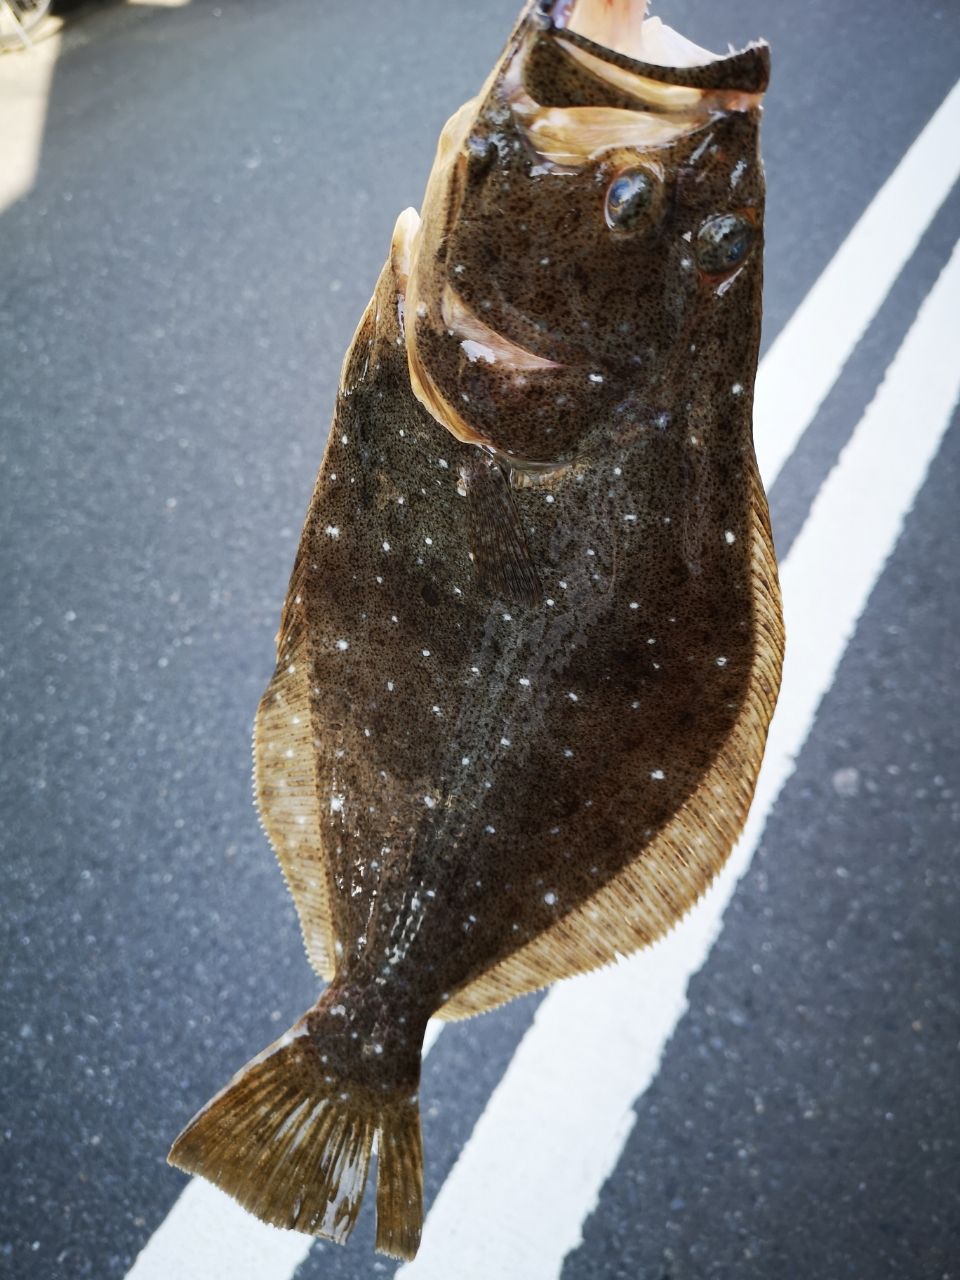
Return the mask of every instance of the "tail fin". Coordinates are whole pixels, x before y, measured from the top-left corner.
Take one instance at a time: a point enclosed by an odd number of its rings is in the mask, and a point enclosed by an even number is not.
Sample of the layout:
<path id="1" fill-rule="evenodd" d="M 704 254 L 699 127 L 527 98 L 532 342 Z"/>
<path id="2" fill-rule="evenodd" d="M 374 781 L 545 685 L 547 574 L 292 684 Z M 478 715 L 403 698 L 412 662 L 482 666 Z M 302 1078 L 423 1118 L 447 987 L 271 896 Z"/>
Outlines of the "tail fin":
<path id="1" fill-rule="evenodd" d="M 191 1121 L 174 1142 L 167 1160 L 186 1172 L 203 1176 L 234 1197 L 244 1208 L 270 1224 L 344 1242 L 356 1224 L 375 1140 L 378 1148 L 377 1251 L 410 1260 L 418 1249 L 423 1220 L 422 1149 L 417 1095 L 406 1089 L 392 1093 L 372 1090 L 328 1073 L 314 1040 L 302 1022 L 250 1062 Z"/>

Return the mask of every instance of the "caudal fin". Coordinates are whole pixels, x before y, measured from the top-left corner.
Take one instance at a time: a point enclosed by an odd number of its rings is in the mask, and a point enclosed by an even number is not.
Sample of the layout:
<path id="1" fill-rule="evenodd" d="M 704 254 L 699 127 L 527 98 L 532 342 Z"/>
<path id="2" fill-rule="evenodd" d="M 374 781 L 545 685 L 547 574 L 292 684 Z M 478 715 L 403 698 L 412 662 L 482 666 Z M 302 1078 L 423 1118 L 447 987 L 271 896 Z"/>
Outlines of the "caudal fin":
<path id="1" fill-rule="evenodd" d="M 423 1221 L 422 1151 L 418 1099 L 409 1091 L 374 1091 L 328 1073 L 316 1044 L 302 1023 L 294 1029 L 252 1060 L 193 1118 L 173 1144 L 167 1160 L 186 1172 L 203 1176 L 234 1197 L 244 1208 L 270 1224 L 344 1242 L 356 1224 L 374 1144 L 378 1151 L 377 1250 L 407 1260 L 417 1252 Z"/>

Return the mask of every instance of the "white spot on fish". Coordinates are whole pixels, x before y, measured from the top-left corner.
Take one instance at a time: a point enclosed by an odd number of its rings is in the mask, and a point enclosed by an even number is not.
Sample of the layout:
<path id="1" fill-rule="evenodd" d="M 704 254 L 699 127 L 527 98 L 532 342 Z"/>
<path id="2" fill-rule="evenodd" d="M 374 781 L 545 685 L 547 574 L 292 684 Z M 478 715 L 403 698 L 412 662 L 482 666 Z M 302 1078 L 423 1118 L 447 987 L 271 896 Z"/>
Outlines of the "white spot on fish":
<path id="1" fill-rule="evenodd" d="M 340 537 L 340 531 L 339 527 L 332 525 L 327 525 L 324 532 L 330 537 L 336 539 Z"/>
<path id="2" fill-rule="evenodd" d="M 427 808 L 432 809 L 436 806 L 436 802 L 435 798 L 429 795 L 424 795 L 423 800 L 424 804 Z"/>
<path id="3" fill-rule="evenodd" d="M 634 601 L 635 602 L 630 602 L 629 607 L 632 610 L 638 610 L 639 606 L 638 602 Z"/>
<path id="4" fill-rule="evenodd" d="M 448 469 L 449 465 L 446 459 L 442 458 L 438 458 L 438 466 L 443 469 Z"/>
<path id="5" fill-rule="evenodd" d="M 344 433 L 341 437 L 341 443 L 345 445 L 348 443 L 348 436 Z"/>
<path id="6" fill-rule="evenodd" d="M 565 748 L 563 752 L 565 758 L 572 758 L 574 754 L 573 750 L 569 748 Z"/>
<path id="7" fill-rule="evenodd" d="M 613 475 L 618 477 L 622 475 L 622 468 L 618 466 L 613 468 Z"/>
<path id="8" fill-rule="evenodd" d="M 382 543 L 382 547 L 383 551 L 389 553 L 391 549 L 391 545 L 390 545 L 389 541 L 385 540 Z"/>
<path id="9" fill-rule="evenodd" d="M 335 795 L 330 797 L 330 812 L 341 812 L 343 808 L 343 797 L 339 795 Z"/>
<path id="10" fill-rule="evenodd" d="M 349 642 L 345 639 L 339 639 L 336 643 L 337 650 L 345 651 L 349 649 Z"/>
<path id="11" fill-rule="evenodd" d="M 630 513 L 632 514 L 626 514 L 622 517 L 624 521 L 630 523 L 635 523 L 637 520 L 637 515 Z"/>
<path id="12" fill-rule="evenodd" d="M 596 373 L 592 373 L 588 375 L 589 381 L 595 384 L 601 384 L 603 381 L 603 375 Z"/>
<path id="13" fill-rule="evenodd" d="M 425 544 L 429 546 L 433 546 L 433 541 L 431 537 L 425 535 Z"/>
<path id="14" fill-rule="evenodd" d="M 544 901 L 546 904 L 551 906 L 555 904 L 557 900 L 556 894 L 552 892 L 547 892 L 544 896 Z"/>
<path id="15" fill-rule="evenodd" d="M 521 686 L 525 687 L 529 687 L 531 682 L 530 682 L 529 678 L 521 677 L 518 682 Z"/>
<path id="16" fill-rule="evenodd" d="M 459 263 L 454 266 L 454 272 L 459 275 L 464 273 L 465 269 L 465 265 L 463 263 Z"/>
<path id="17" fill-rule="evenodd" d="M 540 265 L 546 266 L 550 264 L 550 259 L 548 255 L 540 259 Z"/>
<path id="18" fill-rule="evenodd" d="M 495 827 L 491 825 L 487 825 L 485 828 L 485 832 L 488 834 L 495 834 Z"/>
<path id="19" fill-rule="evenodd" d="M 742 384 L 736 381 L 731 387 L 731 391 L 733 395 L 738 396 L 742 394 L 744 389 Z"/>
<path id="20" fill-rule="evenodd" d="M 568 691 L 567 695 L 570 700 L 574 702 L 578 702 L 578 695 L 572 691 Z"/>
<path id="21" fill-rule="evenodd" d="M 388 691 L 393 692 L 395 687 L 394 683 L 391 679 L 386 682 L 386 687 Z"/>
<path id="22" fill-rule="evenodd" d="M 469 766 L 470 762 L 470 757 L 464 756 L 461 760 L 461 766 L 465 767 Z"/>
<path id="23" fill-rule="evenodd" d="M 555 600 L 552 598 L 547 598 L 545 602 L 549 608 L 555 606 Z"/>
<path id="24" fill-rule="evenodd" d="M 431 657 L 431 651 L 428 649 L 422 649 L 422 656 L 427 657 Z"/>
<path id="25" fill-rule="evenodd" d="M 650 775 L 651 779 L 656 780 L 664 780 L 665 774 L 663 770 L 659 768 L 651 771 Z"/>
<path id="26" fill-rule="evenodd" d="M 503 620 L 507 622 L 512 621 L 512 615 L 505 611 L 502 615 Z"/>
<path id="27" fill-rule="evenodd" d="M 716 665 L 720 667 L 724 667 L 727 663 L 728 659 L 724 656 L 718 656 L 716 660 Z"/>
<path id="28" fill-rule="evenodd" d="M 434 714 L 438 716 L 442 716 L 442 711 L 439 705 L 433 705 L 431 709 Z"/>
<path id="29" fill-rule="evenodd" d="M 545 501 L 549 504 L 553 504 L 555 501 L 554 494 L 547 494 L 545 497 Z"/>
<path id="30" fill-rule="evenodd" d="M 500 745 L 506 747 L 511 747 L 511 740 L 505 737 L 501 737 L 500 741 Z"/>

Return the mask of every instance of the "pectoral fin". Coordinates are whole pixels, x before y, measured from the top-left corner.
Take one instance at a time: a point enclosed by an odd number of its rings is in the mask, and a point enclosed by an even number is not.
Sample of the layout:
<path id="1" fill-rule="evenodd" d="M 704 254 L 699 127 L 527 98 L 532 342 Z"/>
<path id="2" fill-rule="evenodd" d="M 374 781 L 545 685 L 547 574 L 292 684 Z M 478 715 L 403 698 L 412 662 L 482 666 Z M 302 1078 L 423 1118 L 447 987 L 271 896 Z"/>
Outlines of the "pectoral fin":
<path id="1" fill-rule="evenodd" d="M 542 590 L 538 572 L 533 562 L 507 476 L 501 466 L 491 459 L 479 456 L 461 468 L 461 478 L 466 492 L 471 550 L 478 581 L 491 596 L 521 604 L 534 604 L 541 598 Z"/>

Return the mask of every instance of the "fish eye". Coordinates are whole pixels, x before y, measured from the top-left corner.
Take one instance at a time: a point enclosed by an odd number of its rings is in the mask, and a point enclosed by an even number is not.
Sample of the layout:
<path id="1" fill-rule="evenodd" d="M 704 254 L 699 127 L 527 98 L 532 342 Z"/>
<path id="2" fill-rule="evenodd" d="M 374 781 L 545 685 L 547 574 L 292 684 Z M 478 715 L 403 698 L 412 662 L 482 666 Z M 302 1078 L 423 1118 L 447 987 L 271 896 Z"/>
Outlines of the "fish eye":
<path id="1" fill-rule="evenodd" d="M 657 180 L 649 170 L 639 167 L 623 171 L 613 180 L 607 190 L 605 204 L 605 215 L 608 226 L 617 231 L 629 232 L 635 230 L 647 217 L 654 204 L 658 188 Z"/>
<path id="2" fill-rule="evenodd" d="M 711 275 L 721 275 L 731 272 L 744 261 L 751 247 L 755 233 L 753 224 L 745 215 L 728 213 L 712 217 L 703 223 L 697 235 L 696 249 L 699 265 L 704 272 Z"/>

